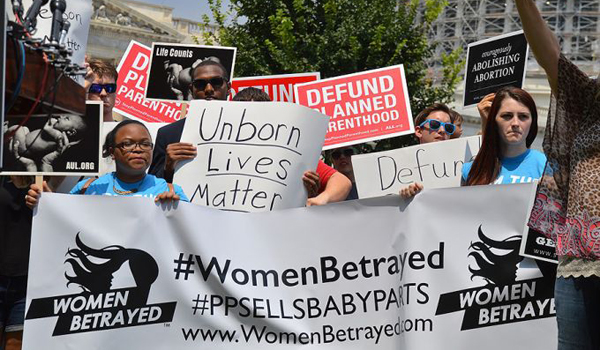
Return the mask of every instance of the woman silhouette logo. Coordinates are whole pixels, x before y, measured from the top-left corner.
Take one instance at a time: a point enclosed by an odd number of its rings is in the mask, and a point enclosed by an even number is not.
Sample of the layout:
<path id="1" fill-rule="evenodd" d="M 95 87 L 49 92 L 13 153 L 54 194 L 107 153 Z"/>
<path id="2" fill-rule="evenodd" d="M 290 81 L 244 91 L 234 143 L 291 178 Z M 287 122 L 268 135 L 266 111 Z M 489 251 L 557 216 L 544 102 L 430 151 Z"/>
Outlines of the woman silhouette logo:
<path id="1" fill-rule="evenodd" d="M 70 257 L 64 261 L 72 266 L 74 275 L 64 274 L 68 281 L 67 286 L 73 283 L 78 284 L 84 293 L 94 294 L 110 292 L 112 283 L 113 274 L 121 268 L 124 263 L 128 262 L 136 286 L 130 290 L 127 305 L 132 306 L 146 305 L 151 285 L 158 277 L 158 265 L 152 256 L 142 250 L 125 248 L 117 245 L 113 245 L 98 249 L 91 248 L 82 242 L 78 233 L 76 237 L 76 244 L 78 248 L 69 249 L 66 255 Z"/>
<path id="2" fill-rule="evenodd" d="M 473 257 L 478 265 L 479 269 L 474 269 L 469 266 L 469 270 L 472 274 L 471 280 L 476 276 L 484 278 L 488 284 L 503 285 L 514 283 L 516 278 L 517 264 L 524 258 L 519 255 L 519 249 L 521 242 L 521 235 L 512 236 L 500 241 L 492 240 L 484 234 L 480 226 L 478 230 L 478 235 L 481 241 L 472 243 L 469 248 L 474 250 L 467 255 Z M 507 253 L 501 255 L 493 253 L 492 248 L 496 251 L 506 251 Z"/>

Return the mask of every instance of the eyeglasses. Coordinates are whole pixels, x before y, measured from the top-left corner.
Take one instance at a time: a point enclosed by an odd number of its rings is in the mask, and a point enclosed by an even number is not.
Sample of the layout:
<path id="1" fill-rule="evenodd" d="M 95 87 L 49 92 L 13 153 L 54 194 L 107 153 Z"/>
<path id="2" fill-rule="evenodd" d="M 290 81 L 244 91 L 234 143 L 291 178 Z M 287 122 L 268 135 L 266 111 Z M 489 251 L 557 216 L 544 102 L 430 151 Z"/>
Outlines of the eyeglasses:
<path id="1" fill-rule="evenodd" d="M 143 151 L 148 151 L 152 150 L 153 146 L 153 143 L 149 141 L 145 141 L 137 142 L 129 140 L 127 140 L 122 142 L 115 145 L 115 147 L 119 148 L 124 151 L 127 152 L 132 152 L 136 147 L 137 145 Z"/>
<path id="2" fill-rule="evenodd" d="M 456 130 L 456 126 L 454 124 L 450 123 L 446 123 L 433 119 L 427 119 L 419 125 L 422 129 L 423 128 L 425 124 L 429 123 L 429 129 L 433 131 L 437 131 L 441 126 L 443 126 L 445 131 L 448 135 L 452 135 L 455 131 Z"/>
<path id="3" fill-rule="evenodd" d="M 104 90 L 109 94 L 111 93 L 115 93 L 117 89 L 117 85 L 116 83 L 108 84 L 97 84 L 93 83 L 89 88 L 88 92 L 90 93 L 99 94 Z"/>
<path id="4" fill-rule="evenodd" d="M 219 88 L 225 83 L 225 79 L 221 77 L 215 77 L 208 80 L 204 79 L 197 79 L 192 82 L 193 87 L 194 87 L 199 90 L 204 90 L 209 83 L 213 88 Z"/>
<path id="5" fill-rule="evenodd" d="M 343 155 L 347 158 L 348 158 L 355 154 L 355 153 L 354 149 L 350 148 L 349 148 L 342 150 L 343 151 L 337 150 L 333 151 L 331 154 L 332 159 L 337 160 Z"/>

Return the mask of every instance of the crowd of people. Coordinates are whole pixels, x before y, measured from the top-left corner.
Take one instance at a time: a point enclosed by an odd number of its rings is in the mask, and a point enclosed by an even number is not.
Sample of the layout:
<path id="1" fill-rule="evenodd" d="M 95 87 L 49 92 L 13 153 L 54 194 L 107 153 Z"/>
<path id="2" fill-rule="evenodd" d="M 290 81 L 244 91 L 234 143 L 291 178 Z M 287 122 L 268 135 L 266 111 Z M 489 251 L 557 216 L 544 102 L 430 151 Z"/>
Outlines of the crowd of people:
<path id="1" fill-rule="evenodd" d="M 474 160 L 463 165 L 462 182 L 464 186 L 523 183 L 539 181 L 535 205 L 529 223 L 531 228 L 556 240 L 559 259 L 555 291 L 559 350 L 600 349 L 600 335 L 596 331 L 600 323 L 600 182 L 600 124 L 597 119 L 600 108 L 600 85 L 581 71 L 562 54 L 556 38 L 543 20 L 534 2 L 530 0 L 516 0 L 524 31 L 534 55 L 547 74 L 552 91 L 552 101 L 543 145 L 544 153 L 529 149 L 537 135 L 538 114 L 534 98 L 524 90 L 514 87 L 505 87 L 485 97 L 477 106 L 482 122 L 482 146 Z M 97 178 L 70 180 L 70 194 L 128 196 L 145 196 L 163 204 L 189 200 L 181 188 L 172 182 L 177 163 L 197 157 L 196 146 L 180 141 L 186 118 L 160 128 L 154 141 L 143 123 L 132 120 L 121 121 L 104 139 L 103 156 L 114 160 L 117 170 Z M 2 176 L 0 194 L 0 348 L 20 350 L 25 308 L 25 297 L 32 214 L 43 192 L 56 191 L 62 179 L 54 177 L 38 187 L 29 176 Z M 329 152 L 333 168 L 320 160 L 316 169 L 305 172 L 301 178 L 308 196 L 306 206 L 320 205 L 358 198 L 351 157 L 359 152 L 357 147 L 342 147 Z M 421 143 L 439 142 L 461 137 L 463 116 L 442 103 L 436 103 L 421 111 L 415 118 L 415 138 Z M 191 70 L 190 93 L 194 99 L 227 100 L 231 86 L 228 71 L 217 61 L 205 60 Z M 101 100 L 104 105 L 104 121 L 112 121 L 116 94 L 118 73 L 113 66 L 98 60 L 89 60 L 85 86 L 88 100 Z M 232 101 L 270 102 L 270 96 L 257 88 L 247 88 L 236 94 Z M 400 196 L 409 199 L 424 189 L 422 184 L 414 183 L 400 190 Z"/>

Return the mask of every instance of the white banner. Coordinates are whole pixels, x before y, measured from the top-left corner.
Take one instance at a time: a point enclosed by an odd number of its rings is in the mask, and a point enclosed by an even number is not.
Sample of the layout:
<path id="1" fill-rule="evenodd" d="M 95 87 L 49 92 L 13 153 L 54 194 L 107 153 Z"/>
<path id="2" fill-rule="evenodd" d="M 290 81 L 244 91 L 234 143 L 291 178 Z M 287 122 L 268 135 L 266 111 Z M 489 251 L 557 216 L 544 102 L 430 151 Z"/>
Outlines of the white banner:
<path id="1" fill-rule="evenodd" d="M 359 198 L 368 198 L 391 194 L 398 194 L 400 189 L 418 181 L 429 189 L 437 188 L 456 187 L 461 185 L 462 165 L 472 160 L 480 149 L 481 136 L 474 136 L 439 142 L 423 144 L 387 151 L 352 156 L 352 162 Z"/>
<path id="2" fill-rule="evenodd" d="M 248 212 L 267 211 L 305 206 L 306 194 L 302 181 L 302 173 L 316 168 L 327 127 L 328 117 L 308 108 L 294 104 L 278 102 L 235 102 L 192 100 L 180 141 L 196 144 L 198 153 L 194 160 L 180 163 L 174 177 L 174 182 L 182 187 L 191 202 L 224 210 Z"/>
<path id="3" fill-rule="evenodd" d="M 250 214 L 231 213 L 179 202 L 176 209 L 158 205 L 146 198 L 44 194 L 34 218 L 23 349 L 226 349 L 321 349 L 407 349 L 416 350 L 461 349 L 556 349 L 553 291 L 554 277 L 531 260 L 518 257 L 518 249 L 535 184 L 519 184 L 445 189 L 424 191 L 407 204 L 396 195 L 316 207 Z"/>

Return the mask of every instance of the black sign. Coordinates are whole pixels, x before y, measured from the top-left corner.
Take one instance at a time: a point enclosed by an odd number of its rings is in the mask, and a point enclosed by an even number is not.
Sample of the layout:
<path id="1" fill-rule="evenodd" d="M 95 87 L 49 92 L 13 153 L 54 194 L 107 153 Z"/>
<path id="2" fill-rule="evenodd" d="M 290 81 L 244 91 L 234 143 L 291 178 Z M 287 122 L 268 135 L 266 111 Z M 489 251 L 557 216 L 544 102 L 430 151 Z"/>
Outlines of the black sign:
<path id="1" fill-rule="evenodd" d="M 513 86 L 521 88 L 523 86 L 525 74 L 528 51 L 528 44 L 522 31 L 512 33 L 470 44 L 468 47 L 466 68 L 465 75 L 465 89 L 463 102 L 465 107 L 476 104 L 480 101 L 488 94 L 496 92 L 499 89 L 506 86 Z"/>
<path id="2" fill-rule="evenodd" d="M 146 99 L 173 101 L 188 101 L 192 99 L 190 85 L 192 81 L 192 71 L 196 66 L 204 61 L 214 61 L 219 63 L 225 68 L 227 77 L 230 81 L 233 76 L 236 48 L 227 47 L 175 44 L 171 43 L 153 43 L 152 48 L 151 57 L 146 89 Z"/>
<path id="3" fill-rule="evenodd" d="M 546 237 L 541 233 L 530 228 L 527 233 L 523 236 L 523 240 L 521 248 L 521 255 L 535 259 L 557 263 L 558 259 L 556 253 L 556 243 L 551 239 Z"/>
<path id="4" fill-rule="evenodd" d="M 3 151 L 4 166 L 1 174 L 42 175 L 80 175 L 85 176 L 98 174 L 101 155 L 100 139 L 102 116 L 102 102 L 87 101 L 86 106 L 86 116 L 63 113 L 51 113 L 47 115 L 31 117 L 23 126 L 24 116 L 15 117 L 11 116 L 6 118 L 7 123 L 4 127 L 4 137 L 7 141 Z"/>

